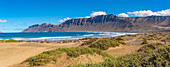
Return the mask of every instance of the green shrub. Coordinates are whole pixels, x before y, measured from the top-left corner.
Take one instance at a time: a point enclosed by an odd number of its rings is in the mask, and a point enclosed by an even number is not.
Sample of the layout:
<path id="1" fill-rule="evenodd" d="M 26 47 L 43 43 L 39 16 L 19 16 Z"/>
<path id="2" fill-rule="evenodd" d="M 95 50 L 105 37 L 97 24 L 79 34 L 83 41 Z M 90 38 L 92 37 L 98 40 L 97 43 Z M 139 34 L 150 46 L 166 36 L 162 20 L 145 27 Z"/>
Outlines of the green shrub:
<path id="1" fill-rule="evenodd" d="M 145 51 L 151 49 L 155 49 L 156 48 L 154 44 L 149 44 L 147 45 L 146 45 L 140 48 L 138 51 Z"/>
<path id="2" fill-rule="evenodd" d="M 131 37 L 137 37 L 137 35 L 128 35 Z"/>
<path id="3" fill-rule="evenodd" d="M 20 42 L 18 40 L 10 39 L 8 40 L 5 41 L 7 42 Z"/>
<path id="4" fill-rule="evenodd" d="M 122 41 L 119 41 L 120 44 L 125 45 L 126 45 L 126 43 Z"/>
<path id="5" fill-rule="evenodd" d="M 9 40 L 3 39 L 4 40 L 0 40 L 0 42 L 20 42 L 18 40 L 10 39 Z"/>
<path id="6" fill-rule="evenodd" d="M 50 50 L 52 51 L 47 51 L 33 57 L 31 57 L 24 61 L 25 62 L 29 62 L 30 66 L 37 66 L 46 64 L 52 61 L 55 62 L 57 61 L 57 54 L 61 54 L 62 52 L 58 50 L 54 51 L 56 50 Z"/>
<path id="7" fill-rule="evenodd" d="M 0 42 L 4 42 L 4 40 L 0 40 Z"/>
<path id="8" fill-rule="evenodd" d="M 143 40 L 142 44 L 148 44 L 148 42 L 146 38 L 143 38 Z"/>
<path id="9" fill-rule="evenodd" d="M 170 46 L 166 45 L 161 45 L 160 43 L 156 43 L 154 44 L 149 44 L 145 46 L 144 45 L 141 49 L 140 48 L 138 52 L 131 54 L 123 56 L 121 56 L 115 59 L 116 58 L 108 58 L 104 60 L 106 61 L 102 62 L 101 62 L 93 64 L 85 64 L 71 65 L 67 67 L 169 67 L 170 63 Z"/>
<path id="10" fill-rule="evenodd" d="M 148 37 L 157 37 L 157 34 L 150 34 L 152 35 L 148 35 Z"/>
<path id="11" fill-rule="evenodd" d="M 81 45 L 81 46 L 86 45 L 88 45 L 96 41 L 98 38 L 90 38 L 90 40 L 85 42 L 82 44 Z"/>
<path id="12" fill-rule="evenodd" d="M 117 38 L 113 39 L 115 38 L 103 38 L 92 44 L 91 43 L 89 47 L 94 48 L 101 49 L 102 50 L 106 50 L 110 48 L 110 47 L 114 47 L 119 46 L 119 44 L 127 45 L 126 44 L 126 43 L 121 40 L 125 40 L 123 38 L 119 37 Z"/>
<path id="13" fill-rule="evenodd" d="M 116 39 L 108 38 L 105 38 L 101 39 L 98 41 L 90 45 L 89 47 L 93 48 L 97 48 L 102 50 L 106 50 L 110 47 L 114 47 L 119 46 L 119 44 L 117 40 Z"/>
<path id="14" fill-rule="evenodd" d="M 119 41 L 120 40 L 125 40 L 123 38 L 119 37 L 115 39 Z"/>
<path id="15" fill-rule="evenodd" d="M 29 66 L 37 66 L 42 65 L 53 62 L 57 62 L 57 59 L 60 58 L 61 55 L 60 54 L 64 52 L 66 52 L 68 56 L 73 57 L 77 57 L 84 54 L 93 54 L 91 55 L 96 54 L 98 54 L 103 56 L 104 57 L 112 58 L 112 56 L 106 53 L 101 51 L 102 50 L 86 47 L 74 47 L 70 48 L 60 48 L 53 50 L 44 52 L 36 56 L 32 57 L 31 57 L 23 62 L 27 62 L 31 65 Z"/>
<path id="16" fill-rule="evenodd" d="M 166 39 L 163 39 L 160 41 L 165 42 L 166 42 Z"/>
<path id="17" fill-rule="evenodd" d="M 148 40 L 154 40 L 154 38 L 148 38 Z"/>

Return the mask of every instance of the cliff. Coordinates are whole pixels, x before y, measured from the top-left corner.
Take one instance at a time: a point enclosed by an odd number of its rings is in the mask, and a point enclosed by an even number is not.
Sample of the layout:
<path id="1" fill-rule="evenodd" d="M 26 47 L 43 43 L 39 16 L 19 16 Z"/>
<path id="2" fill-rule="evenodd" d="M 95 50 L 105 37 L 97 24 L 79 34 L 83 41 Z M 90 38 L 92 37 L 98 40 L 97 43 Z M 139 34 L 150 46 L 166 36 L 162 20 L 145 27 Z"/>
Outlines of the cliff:
<path id="1" fill-rule="evenodd" d="M 156 16 L 140 17 L 118 17 L 111 14 L 109 15 L 102 15 L 94 17 L 88 18 L 80 18 L 68 20 L 64 22 L 63 23 L 58 25 L 48 24 L 45 23 L 40 25 L 38 24 L 32 26 L 22 31 L 25 32 L 89 32 L 96 31 L 105 32 L 122 31 L 166 31 L 170 30 L 170 16 Z"/>

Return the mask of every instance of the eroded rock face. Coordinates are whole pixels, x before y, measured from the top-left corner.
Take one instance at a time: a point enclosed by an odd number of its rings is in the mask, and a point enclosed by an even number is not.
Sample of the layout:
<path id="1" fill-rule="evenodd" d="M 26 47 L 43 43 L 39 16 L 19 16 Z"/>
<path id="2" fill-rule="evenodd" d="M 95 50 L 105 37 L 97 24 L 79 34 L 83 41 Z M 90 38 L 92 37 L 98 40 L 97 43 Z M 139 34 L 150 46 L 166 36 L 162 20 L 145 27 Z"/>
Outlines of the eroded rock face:
<path id="1" fill-rule="evenodd" d="M 22 31 L 25 32 L 86 32 L 97 31 L 104 32 L 121 31 L 165 31 L 170 30 L 170 16 L 156 16 L 140 17 L 118 17 L 111 14 L 109 15 L 102 15 L 94 17 L 88 18 L 80 18 L 68 20 L 67 21 L 62 23 L 62 24 L 57 25 L 49 24 L 45 24 L 45 23 L 40 25 L 38 24 L 32 26 Z"/>

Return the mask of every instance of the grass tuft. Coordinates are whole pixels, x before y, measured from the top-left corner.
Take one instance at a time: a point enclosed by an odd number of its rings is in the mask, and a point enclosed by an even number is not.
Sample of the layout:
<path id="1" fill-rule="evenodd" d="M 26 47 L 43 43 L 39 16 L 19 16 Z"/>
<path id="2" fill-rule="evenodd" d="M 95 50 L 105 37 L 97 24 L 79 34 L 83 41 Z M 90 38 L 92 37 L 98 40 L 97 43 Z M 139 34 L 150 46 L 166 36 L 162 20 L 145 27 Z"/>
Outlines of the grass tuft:
<path id="1" fill-rule="evenodd" d="M 60 48 L 53 50 L 44 52 L 36 56 L 32 57 L 31 57 L 23 62 L 27 62 L 31 65 L 29 66 L 38 66 L 43 65 L 48 63 L 57 62 L 57 59 L 61 57 L 60 53 L 61 54 L 64 52 L 66 52 L 68 56 L 72 57 L 76 57 L 74 58 L 81 56 L 79 55 L 88 54 L 93 54 L 91 55 L 96 54 L 98 54 L 103 56 L 104 57 L 112 58 L 112 56 L 106 53 L 101 51 L 102 50 L 87 47 L 83 47 L 82 46 L 78 47 L 66 48 Z"/>

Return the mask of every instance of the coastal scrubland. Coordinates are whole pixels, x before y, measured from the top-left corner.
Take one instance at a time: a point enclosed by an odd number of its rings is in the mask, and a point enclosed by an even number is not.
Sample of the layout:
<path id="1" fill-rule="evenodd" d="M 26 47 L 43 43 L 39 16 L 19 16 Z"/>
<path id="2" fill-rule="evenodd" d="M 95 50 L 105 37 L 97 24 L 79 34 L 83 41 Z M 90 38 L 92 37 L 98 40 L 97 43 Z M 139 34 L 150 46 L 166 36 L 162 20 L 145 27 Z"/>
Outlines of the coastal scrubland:
<path id="1" fill-rule="evenodd" d="M 92 64 L 86 64 L 70 65 L 67 67 L 139 67 L 137 66 L 146 67 L 168 67 L 170 64 L 170 46 L 166 45 L 167 44 L 155 43 L 151 43 L 153 44 L 148 44 L 142 47 L 136 52 L 128 55 L 122 56 L 115 58 L 110 59 L 110 58 L 105 59 L 105 61 L 103 62 Z"/>
<path id="2" fill-rule="evenodd" d="M 25 67 L 29 66 L 42 67 L 54 67 L 58 66 L 63 67 L 141 67 L 139 66 L 144 67 L 150 66 L 153 67 L 168 67 L 170 64 L 170 33 L 168 32 L 163 32 L 159 33 L 143 33 L 132 35 L 128 35 L 115 37 L 109 38 L 88 38 L 82 39 L 82 43 L 79 43 L 75 46 L 65 47 L 65 46 L 57 48 L 51 47 L 49 48 L 54 48 L 36 55 L 26 59 L 20 63 L 18 64 L 12 65 L 12 67 Z M 28 46 L 32 45 L 30 44 L 31 45 L 26 45 Z M 68 43 L 67 43 L 68 45 L 70 44 Z"/>
<path id="3" fill-rule="evenodd" d="M 53 66 L 55 67 L 57 65 L 64 67 L 62 66 L 75 67 L 118 67 L 122 66 L 121 67 L 127 66 L 128 67 L 132 67 L 145 66 L 143 67 L 150 66 L 158 67 L 162 66 L 167 67 L 170 65 L 170 40 L 170 33 L 165 32 L 163 33 L 152 33 L 142 34 L 130 35 L 122 36 L 111 38 L 92 38 L 86 39 L 86 41 L 81 44 L 77 47 L 65 48 L 60 48 L 53 50 L 47 51 L 37 55 L 29 58 L 24 61 L 20 64 L 18 66 L 22 65 L 25 66 L 39 66 L 43 67 L 48 66 Z M 101 59 L 97 61 L 94 61 L 95 59 L 96 58 Z M 93 58 L 89 58 L 89 56 L 92 57 L 93 55 Z M 83 61 L 82 59 L 86 60 L 87 61 Z M 70 61 L 71 62 L 66 62 L 66 61 Z M 62 62 L 64 61 L 65 59 L 65 62 Z M 68 64 L 63 64 L 66 63 Z M 127 54 L 126 52 L 127 50 Z M 63 58 L 64 56 L 64 60 Z"/>
<path id="4" fill-rule="evenodd" d="M 27 62 L 32 66 L 41 65 L 43 65 L 47 63 L 52 63 L 50 62 L 55 63 L 56 63 L 58 58 L 59 60 L 62 55 L 60 55 L 64 52 L 69 56 L 67 57 L 72 57 L 76 58 L 80 56 L 80 55 L 87 54 L 92 54 L 92 55 L 96 54 L 100 55 L 104 57 L 108 57 L 111 58 L 111 56 L 110 55 L 106 53 L 101 51 L 102 50 L 96 49 L 94 49 L 86 47 L 74 47 L 70 48 L 57 48 L 59 49 L 44 52 L 36 56 L 32 57 L 31 57 L 22 63 Z"/>

